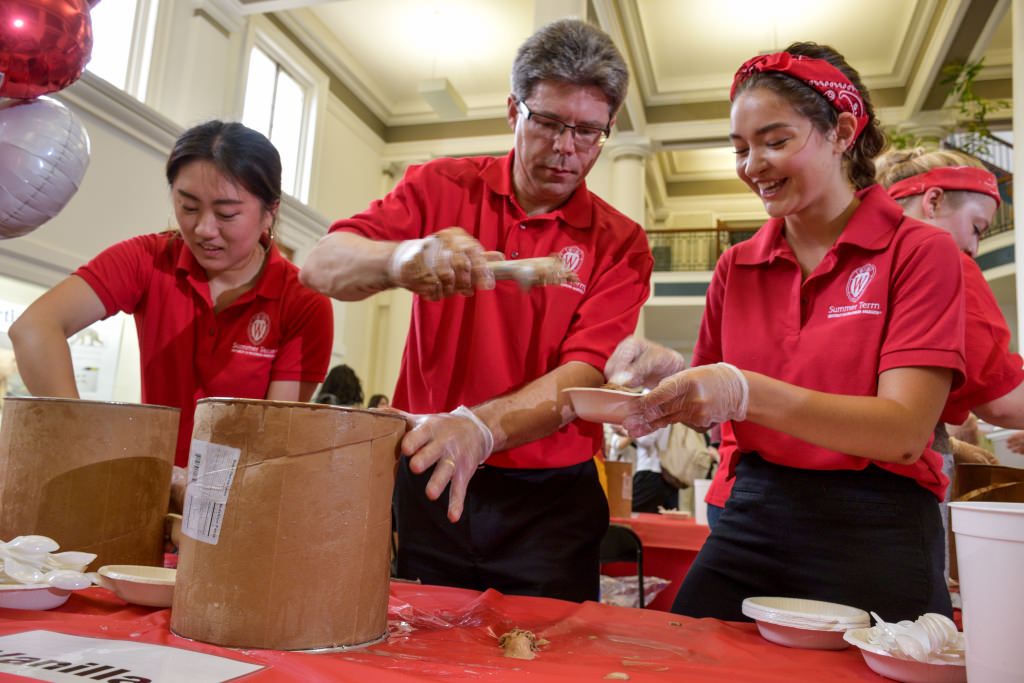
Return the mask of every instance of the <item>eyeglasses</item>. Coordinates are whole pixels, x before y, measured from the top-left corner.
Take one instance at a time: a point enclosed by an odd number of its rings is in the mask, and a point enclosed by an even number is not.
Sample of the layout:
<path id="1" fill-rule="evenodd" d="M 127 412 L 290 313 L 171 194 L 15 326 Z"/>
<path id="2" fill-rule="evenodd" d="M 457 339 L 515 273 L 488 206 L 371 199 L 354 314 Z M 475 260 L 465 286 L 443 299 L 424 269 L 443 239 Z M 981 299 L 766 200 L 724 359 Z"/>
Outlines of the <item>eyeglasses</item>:
<path id="1" fill-rule="evenodd" d="M 557 118 L 532 112 L 523 100 L 519 100 L 516 107 L 536 132 L 553 140 L 561 136 L 566 129 L 570 130 L 577 146 L 583 148 L 588 148 L 596 145 L 601 147 L 606 141 L 610 133 L 608 128 L 600 128 L 584 125 L 571 125 Z"/>

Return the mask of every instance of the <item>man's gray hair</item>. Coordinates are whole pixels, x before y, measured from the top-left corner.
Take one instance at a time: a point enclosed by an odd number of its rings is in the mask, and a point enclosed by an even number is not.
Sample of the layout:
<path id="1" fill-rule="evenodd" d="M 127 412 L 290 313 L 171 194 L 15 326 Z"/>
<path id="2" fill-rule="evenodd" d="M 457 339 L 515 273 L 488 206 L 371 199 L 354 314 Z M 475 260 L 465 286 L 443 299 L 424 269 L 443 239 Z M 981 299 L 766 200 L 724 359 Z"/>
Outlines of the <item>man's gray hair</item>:
<path id="1" fill-rule="evenodd" d="M 601 89 L 610 103 L 610 116 L 618 110 L 625 98 L 628 86 L 629 75 L 625 61 L 610 37 L 597 27 L 576 19 L 561 19 L 543 26 L 520 46 L 513 64 L 511 76 L 512 93 L 520 101 L 528 99 L 539 80 L 553 80 L 584 86 L 595 86 Z"/>

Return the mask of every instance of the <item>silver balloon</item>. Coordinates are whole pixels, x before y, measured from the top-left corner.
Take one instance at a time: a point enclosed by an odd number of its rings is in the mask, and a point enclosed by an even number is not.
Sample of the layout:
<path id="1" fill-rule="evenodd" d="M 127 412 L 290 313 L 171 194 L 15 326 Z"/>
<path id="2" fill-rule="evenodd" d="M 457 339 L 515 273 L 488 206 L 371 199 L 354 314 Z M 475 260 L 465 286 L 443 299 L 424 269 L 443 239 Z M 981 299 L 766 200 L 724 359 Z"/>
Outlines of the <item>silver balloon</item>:
<path id="1" fill-rule="evenodd" d="M 77 191 L 88 167 L 90 152 L 89 139 L 83 126 L 71 110 L 57 100 L 47 97 L 32 100 L 0 100 L 0 240 L 27 234 L 58 214 Z"/>

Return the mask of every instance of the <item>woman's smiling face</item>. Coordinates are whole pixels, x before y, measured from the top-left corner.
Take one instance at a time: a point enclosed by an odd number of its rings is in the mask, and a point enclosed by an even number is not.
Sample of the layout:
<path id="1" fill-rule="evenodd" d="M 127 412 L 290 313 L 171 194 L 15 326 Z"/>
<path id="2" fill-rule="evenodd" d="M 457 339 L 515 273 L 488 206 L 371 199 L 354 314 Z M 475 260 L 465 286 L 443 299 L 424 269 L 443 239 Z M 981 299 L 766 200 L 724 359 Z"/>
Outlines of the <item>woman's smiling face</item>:
<path id="1" fill-rule="evenodd" d="M 731 138 L 736 156 L 737 175 L 760 197 L 768 214 L 773 217 L 796 215 L 816 206 L 823 206 L 822 201 L 850 187 L 843 169 L 842 146 L 834 140 L 834 135 L 825 136 L 815 128 L 811 120 L 799 114 L 785 98 L 764 87 L 755 87 L 737 96 L 731 110 Z"/>

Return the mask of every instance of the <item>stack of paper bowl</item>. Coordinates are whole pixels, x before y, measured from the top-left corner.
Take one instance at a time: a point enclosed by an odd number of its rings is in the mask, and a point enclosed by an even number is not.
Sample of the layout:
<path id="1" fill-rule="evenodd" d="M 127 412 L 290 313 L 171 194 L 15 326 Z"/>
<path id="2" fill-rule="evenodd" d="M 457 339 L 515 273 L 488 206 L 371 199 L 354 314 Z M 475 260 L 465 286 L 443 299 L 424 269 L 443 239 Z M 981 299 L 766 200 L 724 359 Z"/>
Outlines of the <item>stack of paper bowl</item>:
<path id="1" fill-rule="evenodd" d="M 848 644 L 843 637 L 846 630 L 870 627 L 870 616 L 863 610 L 845 605 L 808 599 L 780 597 L 750 597 L 742 602 L 742 613 L 755 621 L 762 636 L 769 641 L 788 647 L 837 650 L 847 648 Z"/>

